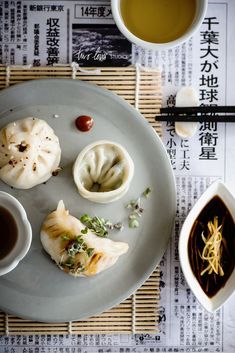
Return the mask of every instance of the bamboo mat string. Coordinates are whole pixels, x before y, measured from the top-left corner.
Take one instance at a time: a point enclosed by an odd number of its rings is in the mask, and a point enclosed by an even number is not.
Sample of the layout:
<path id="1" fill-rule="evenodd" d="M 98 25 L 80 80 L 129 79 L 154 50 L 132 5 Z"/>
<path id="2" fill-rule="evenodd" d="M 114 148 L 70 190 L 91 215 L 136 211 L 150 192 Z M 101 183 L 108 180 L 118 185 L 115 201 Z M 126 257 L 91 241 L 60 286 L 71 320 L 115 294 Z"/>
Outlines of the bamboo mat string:
<path id="1" fill-rule="evenodd" d="M 137 63 L 135 65 L 136 72 L 135 93 L 135 107 L 138 111 L 139 107 L 139 102 L 140 80 L 141 77 L 140 76 L 141 74 L 140 73 L 141 65 Z"/>
<path id="2" fill-rule="evenodd" d="M 68 323 L 68 334 L 72 334 L 73 329 L 72 324 L 72 323 L 70 320 Z"/>
<path id="3" fill-rule="evenodd" d="M 9 87 L 10 85 L 11 73 L 11 69 L 27 70 L 31 69 L 32 65 L 30 64 L 28 65 L 7 65 L 6 68 L 6 87 Z"/>
<path id="4" fill-rule="evenodd" d="M 9 334 L 9 319 L 8 321 L 9 318 L 7 313 L 5 313 L 5 335 L 8 336 Z"/>
<path id="5" fill-rule="evenodd" d="M 70 66 L 71 66 L 72 72 L 72 79 L 76 79 L 77 72 L 79 68 L 79 66 L 76 62 L 72 62 Z"/>
<path id="6" fill-rule="evenodd" d="M 11 69 L 23 70 L 27 71 L 25 70 L 29 70 L 33 67 L 32 64 L 28 64 L 30 65 L 9 65 Z"/>
<path id="7" fill-rule="evenodd" d="M 136 332 L 136 296 L 135 292 L 132 296 L 132 333 L 135 334 Z"/>
<path id="8" fill-rule="evenodd" d="M 77 71 L 80 71 L 82 73 L 98 75 L 101 75 L 102 73 L 100 69 L 96 69 L 88 70 L 81 68 L 78 63 L 74 62 L 72 62 L 70 66 L 71 66 L 72 70 L 74 71 L 75 77 L 72 76 L 73 79 L 76 78 Z"/>
<path id="9" fill-rule="evenodd" d="M 71 67 L 72 71 L 72 79 L 76 79 L 77 77 L 77 73 L 79 72 L 84 73 L 90 75 L 101 75 L 102 73 L 103 72 L 99 69 L 90 69 L 88 70 L 81 68 L 79 64 L 75 62 L 70 63 L 72 64 L 56 64 L 58 63 L 53 64 L 53 67 L 64 67 L 66 66 Z"/>
<path id="10" fill-rule="evenodd" d="M 6 86 L 7 88 L 10 84 L 10 80 L 11 70 L 10 65 L 7 65 L 6 68 Z"/>

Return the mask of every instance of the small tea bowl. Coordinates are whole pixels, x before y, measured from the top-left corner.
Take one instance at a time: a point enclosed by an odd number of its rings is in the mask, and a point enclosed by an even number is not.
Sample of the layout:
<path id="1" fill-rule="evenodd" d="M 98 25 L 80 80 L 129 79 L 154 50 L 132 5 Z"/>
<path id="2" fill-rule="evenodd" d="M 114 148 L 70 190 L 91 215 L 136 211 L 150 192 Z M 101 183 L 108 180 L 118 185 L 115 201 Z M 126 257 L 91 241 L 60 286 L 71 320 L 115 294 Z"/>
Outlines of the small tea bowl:
<path id="1" fill-rule="evenodd" d="M 131 42 L 145 49 L 152 50 L 160 50 L 158 51 L 169 49 L 177 46 L 183 43 L 189 39 L 200 27 L 206 14 L 207 8 L 208 0 L 196 0 L 196 12 L 192 23 L 189 27 L 184 34 L 183 34 L 178 38 L 169 42 L 161 43 L 155 43 L 144 40 L 138 37 L 131 32 L 127 27 L 123 20 L 121 12 L 120 5 L 121 0 L 111 0 L 111 4 L 112 14 L 115 22 L 121 33 Z M 143 4 L 145 3 L 143 0 Z M 144 12 L 144 6 L 143 9 Z"/>
<path id="2" fill-rule="evenodd" d="M 5 192 L 0 191 L 0 205 L 9 211 L 13 217 L 16 223 L 18 231 L 18 234 L 16 242 L 14 246 L 11 250 L 5 257 L 0 260 L 0 276 L 4 275 L 13 270 L 18 264 L 26 255 L 29 250 L 31 244 L 32 238 L 32 231 L 31 226 L 29 222 L 24 208 L 21 204 L 16 198 L 9 194 Z"/>
<path id="3" fill-rule="evenodd" d="M 210 312 L 214 312 L 224 304 L 233 293 L 235 290 L 235 267 L 223 286 L 211 297 L 210 297 L 204 292 L 197 279 L 192 269 L 190 262 L 188 246 L 191 231 L 194 224 L 201 212 L 212 199 L 217 196 L 221 199 L 228 210 L 234 222 L 235 220 L 235 199 L 223 182 L 219 181 L 216 181 L 208 188 L 196 203 L 189 213 L 181 229 L 179 241 L 179 255 L 181 267 L 188 284 L 197 299 L 206 310 Z M 235 233 L 231 235 L 235 237 Z M 235 245 L 235 238 L 234 243 Z"/>

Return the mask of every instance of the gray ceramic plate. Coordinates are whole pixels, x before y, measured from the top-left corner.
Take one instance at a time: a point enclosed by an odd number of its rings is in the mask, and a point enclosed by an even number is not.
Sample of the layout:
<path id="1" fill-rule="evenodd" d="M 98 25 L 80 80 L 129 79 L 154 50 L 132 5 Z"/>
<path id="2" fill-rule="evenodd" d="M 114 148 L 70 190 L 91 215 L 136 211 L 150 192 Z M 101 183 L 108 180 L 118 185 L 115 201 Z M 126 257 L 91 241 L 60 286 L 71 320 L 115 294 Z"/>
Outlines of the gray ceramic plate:
<path id="1" fill-rule="evenodd" d="M 17 85 L 0 92 L 0 128 L 9 122 L 25 117 L 34 116 L 46 120 L 54 129 L 60 140 L 62 151 L 61 165 L 64 170 L 57 176 L 51 178 L 47 183 L 25 191 L 12 189 L 0 181 L 0 190 L 8 192 L 18 198 L 25 208 L 33 229 L 33 241 L 29 253 L 14 271 L 0 278 L 0 306 L 2 310 L 24 318 L 47 322 L 73 321 L 95 315 L 119 303 L 141 286 L 159 262 L 166 248 L 172 229 L 176 206 L 176 198 L 174 178 L 168 158 L 162 143 L 154 131 L 140 114 L 122 99 L 108 91 L 83 82 L 59 79 L 33 81 Z M 144 213 L 140 223 L 140 227 L 134 230 L 126 227 L 124 231 L 110 234 L 112 239 L 128 242 L 130 247 L 128 253 L 121 257 L 114 267 L 92 278 L 74 278 L 59 270 L 42 248 L 39 237 L 40 227 L 46 215 L 56 207 L 58 201 L 62 198 L 72 215 L 79 216 L 85 212 L 98 215 L 116 221 L 127 219 L 127 211 L 124 206 L 131 199 L 137 198 L 148 185 L 154 190 L 148 199 L 143 201 Z M 108 205 L 95 204 L 84 199 L 78 194 L 72 177 L 72 164 L 80 150 L 88 144 L 99 139 L 108 139 L 121 143 L 133 158 L 135 166 L 134 178 L 127 194 L 120 200 Z M 83 114 L 93 116 L 95 123 L 93 128 L 88 134 L 77 131 L 74 125 L 75 117 Z M 59 114 L 59 119 L 54 118 L 52 114 Z"/>

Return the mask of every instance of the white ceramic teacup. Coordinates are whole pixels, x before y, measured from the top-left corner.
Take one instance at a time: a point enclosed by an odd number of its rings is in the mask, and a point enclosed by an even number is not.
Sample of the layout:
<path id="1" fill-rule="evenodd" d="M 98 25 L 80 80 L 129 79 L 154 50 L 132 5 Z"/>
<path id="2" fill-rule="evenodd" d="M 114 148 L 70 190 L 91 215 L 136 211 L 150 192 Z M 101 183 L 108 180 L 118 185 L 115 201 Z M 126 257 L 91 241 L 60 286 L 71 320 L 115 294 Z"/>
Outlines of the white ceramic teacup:
<path id="1" fill-rule="evenodd" d="M 181 44 L 189 39 L 198 29 L 202 23 L 206 13 L 207 7 L 207 0 L 196 0 L 196 12 L 192 24 L 182 36 L 173 41 L 168 42 L 164 43 L 155 43 L 146 41 L 141 39 L 136 36 L 131 32 L 129 30 L 126 26 L 122 18 L 120 7 L 120 0 L 111 0 L 111 5 L 113 17 L 115 21 L 117 26 L 124 36 L 129 40 L 135 44 L 143 48 L 153 50 L 162 50 L 172 48 L 176 46 Z"/>
<path id="2" fill-rule="evenodd" d="M 31 226 L 27 218 L 26 212 L 20 202 L 15 198 L 11 195 L 5 192 L 0 191 L 0 205 L 8 210 L 14 218 L 18 229 L 18 234 L 16 243 L 10 252 L 4 258 L 0 260 L 0 276 L 4 275 L 13 270 L 24 257 L 27 253 L 30 247 L 32 239 L 32 233 Z"/>

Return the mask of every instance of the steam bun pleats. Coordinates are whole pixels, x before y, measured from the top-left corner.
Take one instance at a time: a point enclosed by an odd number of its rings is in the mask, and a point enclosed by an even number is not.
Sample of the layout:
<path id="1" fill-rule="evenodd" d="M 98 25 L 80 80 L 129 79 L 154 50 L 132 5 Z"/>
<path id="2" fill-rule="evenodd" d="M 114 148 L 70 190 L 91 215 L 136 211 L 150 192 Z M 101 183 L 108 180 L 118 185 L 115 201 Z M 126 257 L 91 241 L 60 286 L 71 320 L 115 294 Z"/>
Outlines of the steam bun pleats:
<path id="1" fill-rule="evenodd" d="M 53 130 L 46 121 L 32 117 L 28 117 L 8 124 L 0 130 L 0 179 L 12 187 L 20 189 L 29 189 L 48 180 L 51 176 L 53 171 L 57 169 L 59 165 L 61 156 L 61 151 L 58 138 L 55 134 Z"/>

